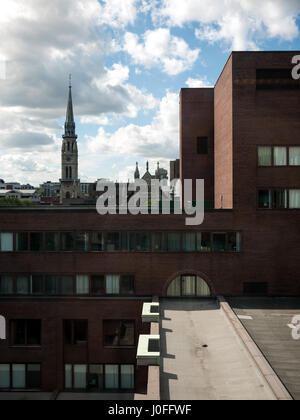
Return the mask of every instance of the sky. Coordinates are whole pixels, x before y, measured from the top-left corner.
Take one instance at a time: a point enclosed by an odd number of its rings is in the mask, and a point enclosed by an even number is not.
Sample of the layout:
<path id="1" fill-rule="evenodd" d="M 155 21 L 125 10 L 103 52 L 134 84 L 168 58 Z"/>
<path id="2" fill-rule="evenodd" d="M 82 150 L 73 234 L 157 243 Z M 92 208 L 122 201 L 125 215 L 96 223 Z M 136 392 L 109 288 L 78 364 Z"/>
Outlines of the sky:
<path id="1" fill-rule="evenodd" d="M 179 94 L 181 88 L 213 86 L 232 51 L 281 50 L 299 50 L 300 0 L 73 0 L 0 0 L 0 178 L 8 182 L 30 183 L 35 186 L 47 181 L 57 182 L 60 177 L 61 144 L 67 103 L 69 74 L 72 74 L 73 100 L 79 151 L 79 176 L 82 182 L 93 182 L 100 178 L 123 181 L 132 180 L 137 160 L 142 175 L 148 159 L 151 173 L 155 171 L 157 163 L 169 170 L 169 161 L 179 157 Z"/>

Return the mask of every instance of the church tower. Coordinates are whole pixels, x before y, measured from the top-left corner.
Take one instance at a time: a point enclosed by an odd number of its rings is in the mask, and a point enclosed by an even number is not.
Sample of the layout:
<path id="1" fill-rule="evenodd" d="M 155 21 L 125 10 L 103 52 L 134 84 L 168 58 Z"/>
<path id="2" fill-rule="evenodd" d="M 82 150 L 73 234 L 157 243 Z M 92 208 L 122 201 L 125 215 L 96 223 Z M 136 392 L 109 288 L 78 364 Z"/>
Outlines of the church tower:
<path id="1" fill-rule="evenodd" d="M 63 136 L 61 158 L 62 168 L 60 196 L 60 203 L 62 204 L 64 200 L 77 199 L 81 197 L 80 188 L 80 181 L 78 178 L 78 157 L 77 136 L 75 133 L 75 124 L 73 111 L 72 94 L 71 77 L 70 75 L 69 92 L 65 126 L 65 132 Z"/>

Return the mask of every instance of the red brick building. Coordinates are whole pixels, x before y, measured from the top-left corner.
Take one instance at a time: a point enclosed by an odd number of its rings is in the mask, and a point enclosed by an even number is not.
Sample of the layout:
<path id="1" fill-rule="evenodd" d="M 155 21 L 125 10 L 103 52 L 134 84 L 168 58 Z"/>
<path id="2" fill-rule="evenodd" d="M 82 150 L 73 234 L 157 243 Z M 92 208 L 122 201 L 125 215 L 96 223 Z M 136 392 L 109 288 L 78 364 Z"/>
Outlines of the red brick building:
<path id="1" fill-rule="evenodd" d="M 136 364 L 138 335 L 149 333 L 149 324 L 142 324 L 142 303 L 161 296 L 230 296 L 251 295 L 292 296 L 300 294 L 300 97 L 299 82 L 291 78 L 292 58 L 296 52 L 258 52 L 254 53 L 232 53 L 214 89 L 182 89 L 180 105 L 180 170 L 182 179 L 205 179 L 205 201 L 214 202 L 214 208 L 206 212 L 204 223 L 196 227 L 185 226 L 185 215 L 115 215 L 99 216 L 94 208 L 86 206 L 21 208 L 0 208 L 0 314 L 6 318 L 8 339 L 0 342 L 0 389 L 86 390 L 90 391 L 133 390 L 145 392 L 147 384 L 147 368 Z"/>

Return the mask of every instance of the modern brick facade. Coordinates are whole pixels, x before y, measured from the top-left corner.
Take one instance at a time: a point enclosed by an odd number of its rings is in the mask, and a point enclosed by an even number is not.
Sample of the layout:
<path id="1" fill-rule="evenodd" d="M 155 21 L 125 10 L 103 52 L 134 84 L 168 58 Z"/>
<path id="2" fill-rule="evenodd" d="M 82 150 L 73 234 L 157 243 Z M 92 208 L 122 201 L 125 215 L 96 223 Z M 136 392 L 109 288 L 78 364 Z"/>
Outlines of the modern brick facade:
<path id="1" fill-rule="evenodd" d="M 26 275 L 82 275 L 129 274 L 135 277 L 134 292 L 130 295 L 77 296 L 66 296 L 0 295 L 0 313 L 6 317 L 9 331 L 9 321 L 15 319 L 40 319 L 42 323 L 41 347 L 12 347 L 10 340 L 0 342 L 0 364 L 41 363 L 42 390 L 65 389 L 64 365 L 85 365 L 136 364 L 136 346 L 139 334 L 149 334 L 149 325 L 141 323 L 142 303 L 166 295 L 168 287 L 175 278 L 182 275 L 200 276 L 208 285 L 212 295 L 238 296 L 246 294 L 263 294 L 271 296 L 294 296 L 300 294 L 300 208 L 258 208 L 259 189 L 285 189 L 289 198 L 286 207 L 291 204 L 293 197 L 288 191 L 300 190 L 300 165 L 271 165 L 264 167 L 258 166 L 258 146 L 300 147 L 300 89 L 282 89 L 280 78 L 275 80 L 275 89 L 257 89 L 257 69 L 291 69 L 292 52 L 258 53 L 232 53 L 214 89 L 183 89 L 181 93 L 180 118 L 180 157 L 181 179 L 205 179 L 205 201 L 215 201 L 215 209 L 206 212 L 204 223 L 195 227 L 185 226 L 185 215 L 115 215 L 99 216 L 93 207 L 62 207 L 0 210 L 0 232 L 13 233 L 13 251 L 0 251 L 1 275 L 11 276 Z M 138 239 L 135 235 L 135 250 L 122 249 L 120 234 L 120 249 L 112 250 L 107 243 L 102 251 L 68 251 L 17 251 L 16 233 L 21 232 L 104 232 L 105 242 L 109 232 L 147 232 L 147 249 L 138 249 Z M 135 345 L 122 348 L 105 346 L 103 340 L 103 324 L 105 320 L 132 320 L 135 325 Z M 75 346 L 64 343 L 63 320 L 88 320 L 88 339 L 86 345 Z M 226 248 L 230 235 L 241 234 L 241 247 L 221 249 L 214 239 L 227 233 Z M 135 367 L 135 388 L 137 392 L 145 392 L 147 380 L 147 368 Z M 211 242 L 209 252 L 204 246 L 184 245 L 185 233 L 198 240 L 200 233 L 208 235 Z M 164 233 L 165 243 L 158 250 L 153 244 L 156 231 Z M 180 233 L 178 250 L 170 248 L 169 235 Z"/>

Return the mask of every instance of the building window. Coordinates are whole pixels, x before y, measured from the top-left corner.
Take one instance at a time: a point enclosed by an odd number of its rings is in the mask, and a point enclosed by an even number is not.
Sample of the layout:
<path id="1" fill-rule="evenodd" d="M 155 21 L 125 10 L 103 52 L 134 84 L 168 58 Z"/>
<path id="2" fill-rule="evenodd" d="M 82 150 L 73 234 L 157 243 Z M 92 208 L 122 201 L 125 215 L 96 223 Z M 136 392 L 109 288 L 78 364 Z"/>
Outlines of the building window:
<path id="1" fill-rule="evenodd" d="M 259 190 L 258 195 L 258 207 L 261 209 L 268 209 L 272 208 L 271 206 L 272 202 L 271 197 L 271 190 Z"/>
<path id="2" fill-rule="evenodd" d="M 131 252 L 135 250 L 135 234 L 131 232 L 122 232 L 121 235 L 121 243 L 122 251 L 127 252 Z"/>
<path id="3" fill-rule="evenodd" d="M 20 295 L 28 295 L 29 293 L 29 280 L 28 276 L 23 276 L 21 275 L 16 277 L 16 293 Z"/>
<path id="4" fill-rule="evenodd" d="M 191 233 L 184 233 L 183 236 L 183 251 L 190 252 L 194 252 L 196 249 L 196 237 L 195 233 Z"/>
<path id="5" fill-rule="evenodd" d="M 46 251 L 58 251 L 59 249 L 59 236 L 58 232 L 46 232 L 45 235 L 45 247 Z"/>
<path id="6" fill-rule="evenodd" d="M 79 295 L 88 295 L 89 293 L 89 279 L 88 275 L 77 275 L 76 280 L 76 294 Z"/>
<path id="7" fill-rule="evenodd" d="M 77 232 L 75 241 L 76 243 L 76 250 L 79 251 L 87 252 L 89 249 L 89 237 L 88 233 L 84 232 Z"/>
<path id="8" fill-rule="evenodd" d="M 197 250 L 201 252 L 210 252 L 211 250 L 211 234 L 208 232 L 200 232 L 202 233 L 197 233 Z"/>
<path id="9" fill-rule="evenodd" d="M 119 232 L 114 232 L 110 233 L 107 233 L 107 241 L 106 239 L 107 245 L 107 251 L 119 251 L 120 249 L 120 236 Z"/>
<path id="10" fill-rule="evenodd" d="M 35 233 L 30 233 L 30 250 L 33 251 L 41 251 L 43 248 L 43 233 L 37 232 L 33 232 Z"/>
<path id="11" fill-rule="evenodd" d="M 159 252 L 164 251 L 164 233 L 160 232 L 153 232 L 152 235 L 152 251 L 155 252 Z"/>
<path id="12" fill-rule="evenodd" d="M 38 390 L 41 386 L 41 382 L 40 365 L 38 364 L 0 364 L 0 389 L 34 389 Z"/>
<path id="13" fill-rule="evenodd" d="M 208 138 L 206 137 L 197 137 L 197 153 L 200 154 L 208 154 Z"/>
<path id="14" fill-rule="evenodd" d="M 9 252 L 13 251 L 13 233 L 0 233 L 0 251 L 3 252 Z"/>
<path id="15" fill-rule="evenodd" d="M 104 275 L 94 275 L 92 276 L 91 277 L 91 293 L 94 295 L 105 295 L 105 279 Z"/>
<path id="16" fill-rule="evenodd" d="M 44 292 L 44 285 L 43 276 L 41 275 L 34 275 L 30 276 L 30 290 L 31 294 L 36 295 L 42 295 Z"/>
<path id="17" fill-rule="evenodd" d="M 285 147 L 274 147 L 274 166 L 286 166 L 287 164 L 287 148 Z"/>
<path id="18" fill-rule="evenodd" d="M 167 292 L 167 297 L 197 297 L 195 296 L 202 297 L 207 297 L 211 296 L 211 293 L 209 287 L 205 281 L 201 277 L 193 275 L 183 275 L 174 279 L 169 286 Z"/>
<path id="19" fill-rule="evenodd" d="M 120 290 L 119 279 L 120 281 L 120 276 L 118 275 L 107 275 L 106 278 L 106 293 L 109 294 L 119 294 Z"/>
<path id="20" fill-rule="evenodd" d="M 101 232 L 92 232 L 91 235 L 91 251 L 104 251 L 104 242 L 103 233 Z"/>
<path id="21" fill-rule="evenodd" d="M 132 275 L 122 275 L 121 278 L 121 294 L 126 295 L 133 295 L 134 293 L 134 289 L 135 277 Z"/>
<path id="22" fill-rule="evenodd" d="M 13 346 L 41 346 L 41 320 L 10 320 L 10 344 Z"/>
<path id="23" fill-rule="evenodd" d="M 135 386 L 135 366 L 131 364 L 115 365 L 108 364 L 106 365 L 93 365 L 79 364 L 75 365 L 67 364 L 65 367 L 65 389 L 70 390 L 87 390 L 91 392 L 97 392 L 105 390 L 103 389 L 112 390 L 133 390 Z"/>
<path id="24" fill-rule="evenodd" d="M 103 365 L 90 365 L 89 367 L 88 380 L 88 390 L 92 392 L 94 391 L 96 392 L 103 391 L 104 387 L 104 372 Z"/>
<path id="25" fill-rule="evenodd" d="M 150 237 L 149 233 L 136 233 L 136 251 L 145 252 L 150 251 Z"/>
<path id="26" fill-rule="evenodd" d="M 63 232 L 61 235 L 61 241 L 62 251 L 72 251 L 73 249 L 73 236 L 72 232 Z"/>
<path id="27" fill-rule="evenodd" d="M 179 252 L 181 248 L 180 243 L 180 233 L 168 233 L 168 251 L 173 252 Z"/>
<path id="28" fill-rule="evenodd" d="M 86 345 L 88 340 L 88 321 L 86 320 L 65 320 L 64 323 L 64 340 L 65 344 L 70 345 Z"/>
<path id="29" fill-rule="evenodd" d="M 24 232 L 22 232 L 16 234 L 16 250 L 19 251 L 28 251 L 28 233 Z"/>
<path id="30" fill-rule="evenodd" d="M 240 252 L 241 250 L 241 234 L 238 232 L 230 232 L 232 233 L 228 233 L 228 239 L 227 246 L 227 250 L 231 252 Z"/>
<path id="31" fill-rule="evenodd" d="M 289 150 L 289 165 L 292 166 L 300 166 L 300 147 L 290 147 Z"/>
<path id="32" fill-rule="evenodd" d="M 54 275 L 46 275 L 45 282 L 45 289 L 46 295 L 57 295 L 58 293 L 58 277 Z"/>
<path id="33" fill-rule="evenodd" d="M 290 190 L 289 193 L 289 208 L 292 209 L 300 209 L 300 190 L 296 190 Z"/>
<path id="34" fill-rule="evenodd" d="M 272 147 L 266 146 L 259 146 L 258 149 L 258 165 L 261 166 L 272 166 Z"/>
<path id="35" fill-rule="evenodd" d="M 213 236 L 213 250 L 219 252 L 225 252 L 226 250 L 226 233 L 214 233 Z"/>
<path id="36" fill-rule="evenodd" d="M 104 346 L 109 347 L 120 347 L 135 346 L 135 332 L 134 321 L 119 321 L 112 320 L 103 322 L 104 338 Z"/>
<path id="37" fill-rule="evenodd" d="M 244 295 L 253 296 L 267 296 L 268 294 L 268 283 L 264 282 L 247 282 L 243 284 L 243 291 Z"/>
<path id="38" fill-rule="evenodd" d="M 64 295 L 73 295 L 74 293 L 74 280 L 73 276 L 62 276 L 61 279 L 61 294 Z"/>
<path id="39" fill-rule="evenodd" d="M 0 294 L 3 295 L 12 295 L 14 291 L 13 288 L 13 277 L 5 275 L 1 275 L 0 278 Z"/>

